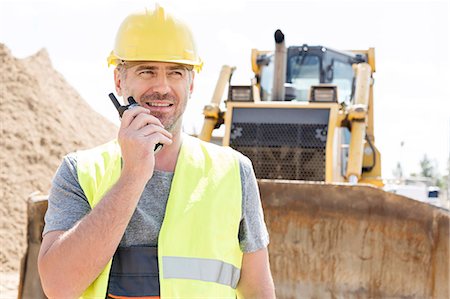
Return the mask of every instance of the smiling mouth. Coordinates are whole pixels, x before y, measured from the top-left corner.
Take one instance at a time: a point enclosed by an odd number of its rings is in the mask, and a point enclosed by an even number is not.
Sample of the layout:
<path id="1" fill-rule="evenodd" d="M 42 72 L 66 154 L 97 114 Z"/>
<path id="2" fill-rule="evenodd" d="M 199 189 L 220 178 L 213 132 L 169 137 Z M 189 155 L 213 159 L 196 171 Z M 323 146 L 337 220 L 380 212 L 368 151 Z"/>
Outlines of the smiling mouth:
<path id="1" fill-rule="evenodd" d="M 147 105 L 151 107 L 170 107 L 174 105 L 170 103 L 150 102 L 146 102 Z"/>

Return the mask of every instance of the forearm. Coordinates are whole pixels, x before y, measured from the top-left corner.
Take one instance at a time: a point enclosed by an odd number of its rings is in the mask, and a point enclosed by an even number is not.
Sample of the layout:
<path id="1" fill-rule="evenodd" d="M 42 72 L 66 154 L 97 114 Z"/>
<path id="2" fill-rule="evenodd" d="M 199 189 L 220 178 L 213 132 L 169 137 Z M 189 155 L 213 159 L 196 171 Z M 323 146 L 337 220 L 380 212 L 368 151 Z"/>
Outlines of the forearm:
<path id="1" fill-rule="evenodd" d="M 56 240 L 49 240 L 49 247 L 45 242 L 45 237 L 39 259 L 39 270 L 43 286 L 48 295 L 61 298 L 78 297 L 92 282 L 99 274 L 113 255 L 131 218 L 144 187 L 145 183 L 129 179 L 124 174 L 92 211 L 77 223 L 74 227 L 58 236 Z M 60 295 L 63 290 L 64 297 Z"/>
<path id="2" fill-rule="evenodd" d="M 276 297 L 274 288 L 273 283 L 271 280 L 268 285 L 262 285 L 258 288 L 254 289 L 249 289 L 245 290 L 239 289 L 237 291 L 237 298 L 242 299 L 275 299 Z"/>
<path id="3" fill-rule="evenodd" d="M 259 279 L 259 286 L 253 285 L 252 287 L 248 286 L 243 286 L 242 284 L 238 286 L 237 293 L 239 299 L 274 299 L 276 298 L 274 286 L 272 279 L 269 275 L 266 279 Z"/>
<path id="4" fill-rule="evenodd" d="M 267 249 L 266 248 L 250 253 L 244 253 L 242 262 L 241 275 L 237 288 L 238 299 L 272 299 L 276 298 L 272 276 L 271 275 Z"/>

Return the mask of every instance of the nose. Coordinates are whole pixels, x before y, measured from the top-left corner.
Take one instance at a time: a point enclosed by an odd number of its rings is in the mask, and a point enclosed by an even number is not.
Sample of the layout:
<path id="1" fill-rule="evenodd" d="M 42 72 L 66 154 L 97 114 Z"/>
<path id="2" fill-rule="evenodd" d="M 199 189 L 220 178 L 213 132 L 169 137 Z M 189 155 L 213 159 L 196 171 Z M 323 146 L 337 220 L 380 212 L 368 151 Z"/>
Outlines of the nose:
<path id="1" fill-rule="evenodd" d="M 164 74 L 159 74 L 154 82 L 153 91 L 164 95 L 170 92 L 170 87 L 169 82 L 166 75 Z"/>

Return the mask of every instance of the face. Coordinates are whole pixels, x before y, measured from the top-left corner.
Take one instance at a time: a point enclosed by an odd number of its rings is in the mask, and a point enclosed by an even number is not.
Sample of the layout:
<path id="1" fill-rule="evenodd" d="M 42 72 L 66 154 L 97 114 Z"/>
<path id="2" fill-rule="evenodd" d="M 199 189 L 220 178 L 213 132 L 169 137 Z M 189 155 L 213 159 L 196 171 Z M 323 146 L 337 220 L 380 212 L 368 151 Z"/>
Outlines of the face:
<path id="1" fill-rule="evenodd" d="M 130 63 L 126 62 L 122 71 L 115 69 L 115 83 L 117 93 L 126 99 L 131 96 L 142 106 L 150 110 L 152 115 L 158 118 L 167 130 L 173 133 L 181 130 L 182 116 L 185 110 L 188 99 L 193 89 L 193 72 L 185 66 L 179 64 L 159 62 L 136 62 Z"/>

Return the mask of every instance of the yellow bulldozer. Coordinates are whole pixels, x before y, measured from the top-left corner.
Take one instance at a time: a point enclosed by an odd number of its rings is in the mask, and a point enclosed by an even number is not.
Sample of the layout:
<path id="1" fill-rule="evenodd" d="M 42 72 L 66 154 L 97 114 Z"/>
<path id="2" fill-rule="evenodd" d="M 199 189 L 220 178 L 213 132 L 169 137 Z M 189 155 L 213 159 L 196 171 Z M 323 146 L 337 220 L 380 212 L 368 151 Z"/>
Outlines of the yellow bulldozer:
<path id="1" fill-rule="evenodd" d="M 265 217 L 271 240 L 269 247 L 270 261 L 278 298 L 450 298 L 450 286 L 449 211 L 405 197 L 384 191 L 381 175 L 381 155 L 375 146 L 374 121 L 373 74 L 375 70 L 375 52 L 373 48 L 361 51 L 338 51 L 321 46 L 302 45 L 286 47 L 283 33 L 278 29 L 275 33 L 275 51 L 252 50 L 252 68 L 255 75 L 249 86 L 234 86 L 230 83 L 234 68 L 227 66 L 222 68 L 211 103 L 204 108 L 205 121 L 199 138 L 211 142 L 213 130 L 225 124 L 225 132 L 220 141 L 223 145 L 233 147 L 248 156 L 252 161 L 258 180 Z M 221 110 L 221 98 L 228 83 L 225 112 Z"/>
<path id="2" fill-rule="evenodd" d="M 224 66 L 216 89 L 219 89 L 211 104 L 205 107 L 205 122 L 199 137 L 204 140 L 210 141 L 212 130 L 225 121 L 226 132 L 223 140 L 223 144 L 234 148 L 247 155 L 253 161 L 257 177 L 263 179 L 279 179 L 326 182 L 337 182 L 366 183 L 382 187 L 380 154 L 374 145 L 373 100 L 373 80 L 372 75 L 375 70 L 374 48 L 364 51 L 340 52 L 320 46 L 311 46 L 305 45 L 286 48 L 283 34 L 279 29 L 275 34 L 276 52 L 252 50 L 252 66 L 255 77 L 251 86 L 229 86 L 226 114 L 220 111 L 221 94 L 225 85 L 231 78 L 234 68 Z"/>
<path id="3" fill-rule="evenodd" d="M 213 130 L 224 124 L 226 132 L 220 142 L 241 151 L 252 160 L 259 185 L 264 214 L 271 241 L 269 247 L 270 263 L 278 298 L 450 298 L 450 276 L 449 211 L 405 197 L 384 191 L 381 175 L 381 155 L 375 146 L 373 112 L 374 104 L 373 93 L 375 62 L 374 49 L 359 51 L 338 51 L 324 47 L 303 45 L 286 47 L 283 33 L 278 30 L 275 34 L 275 51 L 252 50 L 252 66 L 255 76 L 249 86 L 235 86 L 230 83 L 234 67 L 223 66 L 210 104 L 204 108 L 205 121 L 199 138 L 212 142 Z M 29 203 L 28 252 L 22 264 L 19 298 L 45 298 L 40 286 L 36 268 L 36 258 L 40 242 L 46 204 L 45 197 L 34 196 Z M 226 111 L 221 111 L 221 99 L 228 84 Z"/>

